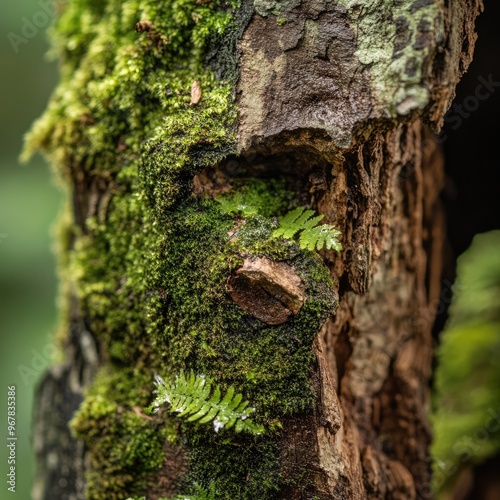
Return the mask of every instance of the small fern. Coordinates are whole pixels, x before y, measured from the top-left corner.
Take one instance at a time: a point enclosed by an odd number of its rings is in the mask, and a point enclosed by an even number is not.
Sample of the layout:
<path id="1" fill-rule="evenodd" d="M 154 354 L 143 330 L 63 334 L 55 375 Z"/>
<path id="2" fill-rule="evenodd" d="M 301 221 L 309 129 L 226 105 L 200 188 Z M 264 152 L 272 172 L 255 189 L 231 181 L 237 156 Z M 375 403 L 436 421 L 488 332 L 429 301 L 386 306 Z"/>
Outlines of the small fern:
<path id="1" fill-rule="evenodd" d="M 198 485 L 195 485 L 195 490 L 196 490 L 194 494 L 186 495 L 180 495 L 176 496 L 173 500 L 216 500 L 215 486 L 214 483 L 211 483 L 208 490 Z M 163 500 L 169 500 L 168 498 Z"/>
<path id="2" fill-rule="evenodd" d="M 154 413 L 165 403 L 169 403 L 169 411 L 178 413 L 177 417 L 186 417 L 188 422 L 197 422 L 201 424 L 212 422 L 216 433 L 223 428 L 234 428 L 237 433 L 243 431 L 255 434 L 260 434 L 264 432 L 263 426 L 255 423 L 249 417 L 256 409 L 249 407 L 249 401 L 243 401 L 242 393 L 235 394 L 235 389 L 231 386 L 223 398 L 219 385 L 212 391 L 213 380 L 200 375 L 195 375 L 192 371 L 187 377 L 182 370 L 174 383 L 167 383 L 160 376 L 155 376 L 156 393 L 157 397 L 146 410 L 149 413 Z"/>
<path id="3" fill-rule="evenodd" d="M 196 484 L 194 485 L 195 493 L 187 495 L 180 494 L 174 497 L 166 498 L 161 498 L 158 500 L 215 500 L 215 487 L 214 483 L 211 483 L 208 490 Z M 146 497 L 130 497 L 126 500 L 146 500 Z"/>
<path id="4" fill-rule="evenodd" d="M 249 217 L 257 215 L 258 209 L 247 202 L 244 197 L 241 193 L 238 192 L 231 196 L 221 196 L 214 199 L 220 204 L 220 209 L 225 213 L 229 215 L 240 213 L 245 217 Z"/>
<path id="5" fill-rule="evenodd" d="M 299 239 L 299 244 L 302 249 L 306 248 L 310 250 L 320 250 L 324 247 L 340 252 L 343 249 L 337 237 L 342 233 L 335 229 L 332 225 L 326 224 L 317 226 L 318 222 L 323 219 L 323 215 L 312 217 L 315 212 L 312 210 L 305 210 L 305 207 L 298 207 L 280 219 L 280 227 L 276 229 L 273 233 L 274 238 L 282 237 L 292 239 L 296 234 L 300 232 Z"/>

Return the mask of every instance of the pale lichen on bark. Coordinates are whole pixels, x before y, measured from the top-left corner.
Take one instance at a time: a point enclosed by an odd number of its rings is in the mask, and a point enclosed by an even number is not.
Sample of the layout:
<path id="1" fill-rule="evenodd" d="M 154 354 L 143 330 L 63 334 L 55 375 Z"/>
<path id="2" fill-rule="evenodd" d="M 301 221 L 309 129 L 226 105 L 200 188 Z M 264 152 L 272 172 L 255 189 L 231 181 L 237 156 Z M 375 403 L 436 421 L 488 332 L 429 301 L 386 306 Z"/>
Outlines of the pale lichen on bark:
<path id="1" fill-rule="evenodd" d="M 356 34 L 356 49 L 355 54 L 361 64 L 368 68 L 373 94 L 374 107 L 370 117 L 393 118 L 423 109 L 429 104 L 430 95 L 427 87 L 432 76 L 432 62 L 437 52 L 442 51 L 445 38 L 443 18 L 444 1 L 430 1 L 408 0 L 396 2 L 381 0 L 360 3 L 355 0 L 343 0 L 337 3 L 349 11 L 349 18 Z"/>

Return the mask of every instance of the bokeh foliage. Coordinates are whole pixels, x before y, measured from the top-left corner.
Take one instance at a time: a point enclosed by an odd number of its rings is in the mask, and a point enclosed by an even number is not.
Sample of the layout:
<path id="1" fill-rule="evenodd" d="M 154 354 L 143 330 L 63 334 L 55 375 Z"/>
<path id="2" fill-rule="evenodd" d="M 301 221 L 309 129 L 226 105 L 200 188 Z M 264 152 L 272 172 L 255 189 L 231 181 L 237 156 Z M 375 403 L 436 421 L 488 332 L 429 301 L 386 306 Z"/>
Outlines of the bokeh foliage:
<path id="1" fill-rule="evenodd" d="M 433 446 L 435 476 L 434 481 L 436 490 L 444 492 L 463 468 L 480 463 L 500 451 L 500 316 L 499 300 L 500 294 L 500 231 L 493 231 L 475 236 L 471 247 L 458 259 L 457 278 L 454 288 L 454 298 L 450 310 L 450 318 L 443 333 L 438 353 L 439 358 L 436 379 L 435 409 L 433 416 L 435 439 Z"/>

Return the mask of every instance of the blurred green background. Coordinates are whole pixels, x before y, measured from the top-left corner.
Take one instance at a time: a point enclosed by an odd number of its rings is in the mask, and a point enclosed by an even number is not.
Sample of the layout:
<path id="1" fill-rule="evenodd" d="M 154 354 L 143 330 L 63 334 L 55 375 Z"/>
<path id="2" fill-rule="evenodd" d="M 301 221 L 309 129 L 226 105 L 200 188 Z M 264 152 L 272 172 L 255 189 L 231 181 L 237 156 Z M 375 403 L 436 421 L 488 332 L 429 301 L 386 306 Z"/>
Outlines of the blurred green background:
<path id="1" fill-rule="evenodd" d="M 473 469 L 481 464 L 491 463 L 497 469 L 500 448 L 500 230 L 475 235 L 470 248 L 458 258 L 456 281 L 453 288 L 454 295 L 445 329 L 441 334 L 438 350 L 438 368 L 435 375 L 434 412 L 432 416 L 435 438 L 432 448 L 434 460 L 434 488 L 441 493 L 440 498 L 457 498 L 457 478 L 469 476 L 468 483 L 481 481 L 466 498 L 489 499 L 500 498 L 492 494 L 493 489 L 498 496 L 498 469 L 493 478 L 480 475 L 479 471 Z M 480 486 L 489 492 L 479 491 Z"/>
<path id="2" fill-rule="evenodd" d="M 30 498 L 33 463 L 30 445 L 32 398 L 35 382 L 49 361 L 51 336 L 56 323 L 56 274 L 50 229 L 62 204 L 63 194 L 54 184 L 47 164 L 38 156 L 27 165 L 19 166 L 18 157 L 22 147 L 23 137 L 32 123 L 42 112 L 57 81 L 57 65 L 48 62 L 45 55 L 48 49 L 46 30 L 51 18 L 36 0 L 19 0 L 15 2 L 2 2 L 0 21 L 1 40 L 0 44 L 2 71 L 0 83 L 0 297 L 1 336 L 0 391 L 0 436 L 4 441 L 0 455 L 0 474 L 5 479 L 7 474 L 6 419 L 7 385 L 17 385 L 17 485 L 15 494 L 9 493 L 3 479 L 0 498 L 14 497 L 24 500 Z M 11 42 L 13 33 L 21 36 L 26 19 L 33 22 L 34 16 L 40 26 L 28 32 L 27 42 L 17 46 L 17 54 Z"/>

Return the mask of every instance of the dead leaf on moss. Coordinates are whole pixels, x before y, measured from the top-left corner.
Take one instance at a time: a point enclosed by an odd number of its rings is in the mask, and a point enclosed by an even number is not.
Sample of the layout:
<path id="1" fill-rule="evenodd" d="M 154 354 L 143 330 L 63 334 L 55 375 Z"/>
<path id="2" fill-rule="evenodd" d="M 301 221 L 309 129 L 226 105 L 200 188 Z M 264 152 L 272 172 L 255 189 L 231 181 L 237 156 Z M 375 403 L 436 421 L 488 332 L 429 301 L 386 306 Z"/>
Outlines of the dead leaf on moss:
<path id="1" fill-rule="evenodd" d="M 191 87 L 191 100 L 190 105 L 195 105 L 199 103 L 201 99 L 202 91 L 200 84 L 198 80 L 194 80 Z"/>

